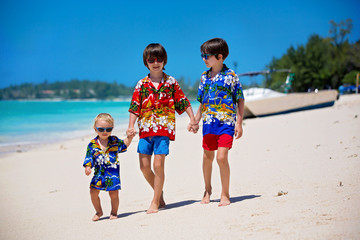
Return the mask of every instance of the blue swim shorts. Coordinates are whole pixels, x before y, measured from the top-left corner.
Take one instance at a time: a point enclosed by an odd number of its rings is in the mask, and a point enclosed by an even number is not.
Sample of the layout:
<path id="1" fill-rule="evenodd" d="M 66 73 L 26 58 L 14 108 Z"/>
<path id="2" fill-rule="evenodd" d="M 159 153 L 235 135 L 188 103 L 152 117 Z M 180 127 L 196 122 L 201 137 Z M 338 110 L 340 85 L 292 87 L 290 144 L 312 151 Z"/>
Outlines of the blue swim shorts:
<path id="1" fill-rule="evenodd" d="M 137 152 L 143 154 L 152 155 L 153 153 L 156 155 L 164 154 L 167 155 L 169 154 L 169 144 L 170 142 L 169 137 L 161 136 L 152 136 L 154 137 L 150 137 L 142 138 L 139 140 Z"/>

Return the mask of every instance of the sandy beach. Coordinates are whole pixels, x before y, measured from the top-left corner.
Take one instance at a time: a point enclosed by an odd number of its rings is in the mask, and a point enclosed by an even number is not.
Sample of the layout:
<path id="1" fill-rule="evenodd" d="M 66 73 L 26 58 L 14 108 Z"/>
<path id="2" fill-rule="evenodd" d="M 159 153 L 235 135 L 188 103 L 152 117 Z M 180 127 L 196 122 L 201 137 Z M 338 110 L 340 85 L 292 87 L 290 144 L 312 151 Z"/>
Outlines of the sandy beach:
<path id="1" fill-rule="evenodd" d="M 105 215 L 97 222 L 90 221 L 94 213 L 89 194 L 90 176 L 85 175 L 82 165 L 87 144 L 93 136 L 41 146 L 22 152 L 16 152 L 0 158 L 0 183 L 1 195 L 0 239 L 47 239 L 184 239 L 360 239 L 360 95 L 344 95 L 332 107 L 261 118 L 246 119 L 243 124 L 244 136 L 235 142 L 229 156 L 231 171 L 230 193 L 232 204 L 226 207 L 218 207 L 221 188 L 218 165 L 214 161 L 212 178 L 213 188 L 212 203 L 205 205 L 200 204 L 204 188 L 202 173 L 202 133 L 194 134 L 186 132 L 187 118 L 182 116 L 177 119 L 176 141 L 171 143 L 169 156 L 166 157 L 164 196 L 168 207 L 156 214 L 146 215 L 152 197 L 152 190 L 143 177 L 139 168 L 136 137 L 126 153 L 121 154 L 121 177 L 120 206 L 117 220 L 109 220 L 110 208 L 109 196 L 105 191 L 100 194 Z M 113 133 L 123 138 L 125 133 L 119 130 Z"/>

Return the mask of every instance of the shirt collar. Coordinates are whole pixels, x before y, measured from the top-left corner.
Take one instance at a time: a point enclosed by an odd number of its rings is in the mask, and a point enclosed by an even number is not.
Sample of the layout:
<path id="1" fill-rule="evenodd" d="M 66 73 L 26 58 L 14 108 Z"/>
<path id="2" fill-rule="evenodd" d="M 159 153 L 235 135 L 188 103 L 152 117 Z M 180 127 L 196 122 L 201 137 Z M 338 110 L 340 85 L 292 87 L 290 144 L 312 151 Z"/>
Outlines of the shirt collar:
<path id="1" fill-rule="evenodd" d="M 102 152 L 102 150 L 98 142 L 99 137 L 98 135 L 92 140 L 93 142 L 93 146 L 97 149 L 101 150 Z M 106 150 L 108 149 L 108 148 L 111 144 L 113 140 L 113 138 L 114 137 L 110 136 L 108 138 L 108 144 Z"/>
<path id="2" fill-rule="evenodd" d="M 169 76 L 167 74 L 163 72 L 163 78 L 161 82 L 159 83 L 163 83 L 166 82 L 169 78 Z M 149 83 L 150 82 L 150 78 L 149 75 L 151 74 L 149 74 L 143 79 L 143 83 Z"/>
<path id="3" fill-rule="evenodd" d="M 229 68 L 224 64 L 223 63 L 223 68 L 222 69 L 219 73 L 223 75 L 226 75 L 226 72 Z M 212 68 L 211 68 L 206 72 L 208 73 L 206 73 L 208 78 L 211 78 L 211 72 Z"/>

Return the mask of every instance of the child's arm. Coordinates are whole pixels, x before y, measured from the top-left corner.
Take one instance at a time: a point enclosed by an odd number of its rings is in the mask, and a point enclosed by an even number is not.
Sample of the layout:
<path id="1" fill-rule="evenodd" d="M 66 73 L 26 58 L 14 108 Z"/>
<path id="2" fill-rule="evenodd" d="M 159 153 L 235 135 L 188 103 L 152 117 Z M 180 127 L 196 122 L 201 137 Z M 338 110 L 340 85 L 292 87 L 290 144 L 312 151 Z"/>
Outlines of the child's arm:
<path id="1" fill-rule="evenodd" d="M 83 165 L 83 166 L 85 169 L 85 173 L 87 176 L 91 174 L 91 169 L 93 165 L 93 155 L 92 146 L 92 142 L 90 142 L 87 147 L 85 159 Z"/>
<path id="2" fill-rule="evenodd" d="M 128 129 L 126 132 L 127 136 L 124 140 L 124 144 L 128 147 L 129 147 L 136 133 L 134 129 L 132 128 L 133 129 Z"/>
<path id="3" fill-rule="evenodd" d="M 199 123 L 201 119 L 202 115 L 202 104 L 200 104 L 197 112 L 195 118 L 196 122 Z"/>
<path id="4" fill-rule="evenodd" d="M 135 135 L 136 132 L 134 127 L 136 120 L 138 116 L 133 113 L 130 112 L 129 120 L 128 131 L 130 131 L 130 135 Z"/>
<path id="5" fill-rule="evenodd" d="M 134 127 L 137 117 L 138 116 L 130 112 L 129 121 L 129 123 L 128 128 L 126 132 L 127 136 L 124 140 L 124 143 L 127 147 L 131 145 L 130 144 L 133 138 L 136 134 L 136 131 Z"/>
<path id="6" fill-rule="evenodd" d="M 240 99 L 238 100 L 237 109 L 237 120 L 235 124 L 235 139 L 239 139 L 242 136 L 243 132 L 242 125 L 244 109 L 244 99 Z"/>

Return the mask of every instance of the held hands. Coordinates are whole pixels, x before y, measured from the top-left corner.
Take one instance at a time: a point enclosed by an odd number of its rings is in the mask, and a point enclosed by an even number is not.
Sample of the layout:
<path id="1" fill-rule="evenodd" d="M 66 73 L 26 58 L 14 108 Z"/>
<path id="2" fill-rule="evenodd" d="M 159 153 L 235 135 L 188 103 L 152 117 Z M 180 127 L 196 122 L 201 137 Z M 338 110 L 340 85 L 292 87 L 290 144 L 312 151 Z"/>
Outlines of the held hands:
<path id="1" fill-rule="evenodd" d="M 85 173 L 88 177 L 91 173 L 91 167 L 87 166 L 85 168 Z"/>
<path id="2" fill-rule="evenodd" d="M 128 147 L 129 147 L 133 139 L 136 134 L 136 130 L 133 128 L 129 128 L 126 130 L 126 134 L 127 136 L 124 140 L 125 145 Z"/>
<path id="3" fill-rule="evenodd" d="M 136 134 L 136 130 L 133 128 L 129 128 L 128 130 L 127 128 L 126 134 L 129 138 L 133 138 Z"/>
<path id="4" fill-rule="evenodd" d="M 193 132 L 195 134 L 198 132 L 199 128 L 199 123 L 194 121 L 190 121 L 190 123 L 188 125 L 187 129 L 189 132 Z"/>

